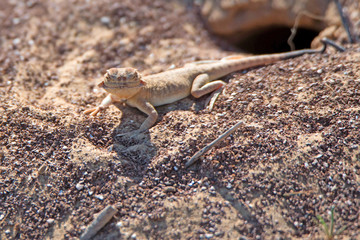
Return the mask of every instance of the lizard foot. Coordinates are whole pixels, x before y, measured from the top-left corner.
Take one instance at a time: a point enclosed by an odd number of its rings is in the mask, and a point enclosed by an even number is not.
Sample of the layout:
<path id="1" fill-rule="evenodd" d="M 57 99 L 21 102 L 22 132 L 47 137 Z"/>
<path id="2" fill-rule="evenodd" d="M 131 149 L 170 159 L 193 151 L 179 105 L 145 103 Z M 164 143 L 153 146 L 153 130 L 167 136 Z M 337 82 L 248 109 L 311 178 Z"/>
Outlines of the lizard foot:
<path id="1" fill-rule="evenodd" d="M 94 108 L 88 109 L 84 111 L 84 114 L 94 116 L 96 116 L 102 109 L 101 107 L 98 107 Z"/>
<path id="2" fill-rule="evenodd" d="M 131 139 L 136 137 L 143 132 L 145 131 L 143 130 L 137 129 L 139 130 L 136 130 L 124 133 L 118 134 L 114 137 L 117 138 L 121 138 L 125 137 Z"/>
<path id="3" fill-rule="evenodd" d="M 205 102 L 205 107 L 206 105 L 208 110 L 209 108 L 209 111 L 213 111 L 212 110 L 214 106 L 215 102 L 222 91 L 224 87 L 222 87 L 220 88 L 215 91 L 207 98 Z"/>

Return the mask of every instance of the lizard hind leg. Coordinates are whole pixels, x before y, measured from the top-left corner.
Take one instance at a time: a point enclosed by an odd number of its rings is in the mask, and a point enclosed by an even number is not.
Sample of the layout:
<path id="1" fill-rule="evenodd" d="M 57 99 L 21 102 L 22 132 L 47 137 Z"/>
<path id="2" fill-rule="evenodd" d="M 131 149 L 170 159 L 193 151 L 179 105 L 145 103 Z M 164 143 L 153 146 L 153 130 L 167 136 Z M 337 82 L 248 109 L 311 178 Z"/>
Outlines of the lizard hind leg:
<path id="1" fill-rule="evenodd" d="M 209 75 L 207 74 L 199 74 L 194 80 L 192 85 L 191 94 L 196 98 L 202 97 L 203 96 L 209 93 L 213 93 L 206 99 L 205 106 L 211 111 L 213 108 L 215 102 L 219 95 L 222 91 L 226 83 L 220 80 L 210 81 Z"/>

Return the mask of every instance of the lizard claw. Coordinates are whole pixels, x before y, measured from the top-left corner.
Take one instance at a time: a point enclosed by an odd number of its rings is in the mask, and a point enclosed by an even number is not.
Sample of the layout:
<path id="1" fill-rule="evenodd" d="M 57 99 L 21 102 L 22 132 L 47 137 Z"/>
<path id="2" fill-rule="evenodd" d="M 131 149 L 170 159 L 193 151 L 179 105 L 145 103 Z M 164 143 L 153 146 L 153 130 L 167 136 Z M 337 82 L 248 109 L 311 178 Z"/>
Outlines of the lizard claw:
<path id="1" fill-rule="evenodd" d="M 210 110 L 208 111 L 212 111 L 212 110 L 214 106 L 215 102 L 222 91 L 223 89 L 223 87 L 220 88 L 212 93 L 206 100 L 205 102 L 205 106 L 207 106 L 206 108 Z"/>
<path id="2" fill-rule="evenodd" d="M 128 132 L 126 133 L 117 134 L 115 137 L 117 138 L 118 137 L 123 137 L 127 135 L 130 135 L 128 134 L 132 132 Z"/>
<path id="3" fill-rule="evenodd" d="M 97 107 L 95 108 L 89 109 L 84 111 L 84 114 L 88 115 L 95 116 L 103 109 L 99 107 Z"/>
<path id="4" fill-rule="evenodd" d="M 115 138 L 119 137 L 123 138 L 121 137 L 133 138 L 137 136 L 141 133 L 145 131 L 139 129 L 138 130 L 130 131 L 131 132 L 121 133 L 116 135 Z"/>

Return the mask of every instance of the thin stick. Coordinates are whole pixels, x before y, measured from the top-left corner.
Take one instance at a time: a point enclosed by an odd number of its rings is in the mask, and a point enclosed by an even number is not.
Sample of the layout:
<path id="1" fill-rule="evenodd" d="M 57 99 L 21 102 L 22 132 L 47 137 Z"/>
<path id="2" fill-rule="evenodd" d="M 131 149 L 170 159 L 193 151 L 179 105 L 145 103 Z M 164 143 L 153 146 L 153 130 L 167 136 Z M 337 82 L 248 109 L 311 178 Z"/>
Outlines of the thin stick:
<path id="1" fill-rule="evenodd" d="M 98 215 L 91 223 L 86 229 L 84 233 L 80 236 L 80 240 L 87 240 L 93 237 L 100 229 L 104 227 L 117 212 L 117 209 L 114 207 L 110 205 L 109 205 L 98 214 Z"/>
<path id="2" fill-rule="evenodd" d="M 202 155 L 208 151 L 217 144 L 232 133 L 233 132 L 242 124 L 243 124 L 243 121 L 240 121 L 232 127 L 212 142 L 193 155 L 193 156 L 185 165 L 186 168 L 190 166 L 195 163 L 198 158 Z"/>
<path id="3" fill-rule="evenodd" d="M 321 21 L 325 21 L 325 19 L 323 16 L 319 16 L 311 13 L 305 10 L 303 10 L 297 15 L 293 26 L 291 29 L 291 34 L 288 39 L 287 42 L 290 47 L 291 51 L 294 51 L 295 49 L 295 45 L 293 41 L 296 35 L 299 23 L 301 19 L 302 15 L 306 16 L 313 19 Z"/>
<path id="4" fill-rule="evenodd" d="M 355 43 L 355 41 L 351 34 L 349 25 L 347 19 L 344 14 L 343 9 L 341 4 L 338 0 L 334 0 L 335 3 L 337 7 L 339 14 L 341 18 L 342 24 L 348 36 L 349 42 L 351 43 Z"/>
<path id="5" fill-rule="evenodd" d="M 8 212 L 5 217 L 4 217 L 0 223 L 0 227 L 2 224 L 6 219 L 10 212 Z"/>

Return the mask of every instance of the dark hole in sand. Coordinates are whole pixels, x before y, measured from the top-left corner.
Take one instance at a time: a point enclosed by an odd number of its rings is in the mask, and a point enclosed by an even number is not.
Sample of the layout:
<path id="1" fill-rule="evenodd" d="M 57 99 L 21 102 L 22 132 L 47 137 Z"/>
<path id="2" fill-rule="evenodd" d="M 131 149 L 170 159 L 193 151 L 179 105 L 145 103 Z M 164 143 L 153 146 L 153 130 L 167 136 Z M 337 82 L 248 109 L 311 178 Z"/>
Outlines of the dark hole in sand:
<path id="1" fill-rule="evenodd" d="M 225 41 L 233 47 L 240 49 L 239 50 L 254 54 L 276 53 L 280 52 L 291 51 L 290 47 L 288 43 L 288 40 L 291 34 L 290 28 L 282 26 L 274 26 L 247 32 L 246 37 L 236 34 L 225 38 Z M 309 48 L 313 39 L 319 34 L 319 31 L 308 29 L 302 28 L 298 28 L 295 36 L 293 40 L 294 45 L 297 51 L 299 49 Z"/>

